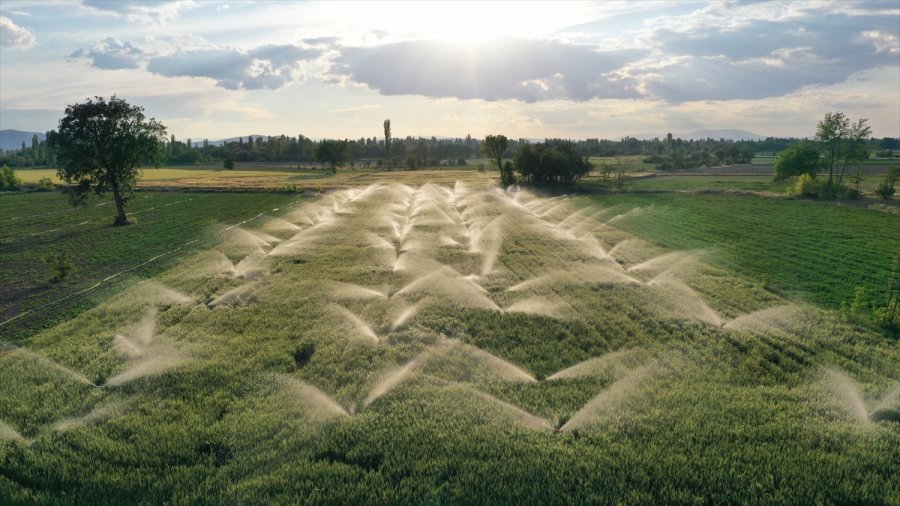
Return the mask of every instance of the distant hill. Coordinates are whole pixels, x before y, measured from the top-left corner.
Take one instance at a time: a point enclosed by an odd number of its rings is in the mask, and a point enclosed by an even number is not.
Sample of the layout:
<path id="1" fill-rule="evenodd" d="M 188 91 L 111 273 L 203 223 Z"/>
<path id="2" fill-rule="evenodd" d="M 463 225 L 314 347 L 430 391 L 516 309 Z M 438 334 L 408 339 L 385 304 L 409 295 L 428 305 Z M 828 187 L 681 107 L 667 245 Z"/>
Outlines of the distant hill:
<path id="1" fill-rule="evenodd" d="M 685 140 L 701 140 L 709 138 L 717 140 L 722 139 L 735 141 L 742 140 L 765 140 L 767 137 L 744 130 L 736 129 L 709 129 L 707 130 L 700 130 L 689 133 L 673 133 L 673 137 Z M 664 139 L 667 133 L 659 134 L 645 134 L 638 134 L 631 136 L 638 139 L 645 140 L 656 138 Z"/>
<path id="2" fill-rule="evenodd" d="M 710 138 L 715 139 L 738 140 L 765 140 L 766 136 L 759 135 L 745 130 L 733 129 L 713 129 L 709 130 L 701 130 L 693 132 L 682 137 L 687 140 L 700 140 Z"/>
<path id="3" fill-rule="evenodd" d="M 266 138 L 269 136 L 258 134 L 252 134 L 248 135 L 217 140 L 210 140 L 208 145 L 215 146 L 220 146 L 228 142 L 237 142 L 242 138 L 247 143 L 249 136 L 254 138 L 261 137 Z M 202 144 L 203 139 L 192 139 L 193 144 Z M 178 139 L 183 141 L 185 139 Z"/>
<path id="4" fill-rule="evenodd" d="M 5 150 L 15 150 L 21 148 L 22 142 L 26 142 L 26 146 L 30 147 L 31 145 L 33 135 L 37 134 L 40 141 L 45 140 L 45 133 L 37 132 L 31 132 L 8 129 L 6 130 L 0 130 L 0 149 Z"/>

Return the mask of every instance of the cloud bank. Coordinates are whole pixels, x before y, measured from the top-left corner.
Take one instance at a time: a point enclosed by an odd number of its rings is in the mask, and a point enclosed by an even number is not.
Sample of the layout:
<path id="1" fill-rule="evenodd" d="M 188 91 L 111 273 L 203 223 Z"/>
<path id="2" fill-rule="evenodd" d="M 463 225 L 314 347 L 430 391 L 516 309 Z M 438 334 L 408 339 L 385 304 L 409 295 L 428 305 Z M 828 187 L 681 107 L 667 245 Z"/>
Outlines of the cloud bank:
<path id="1" fill-rule="evenodd" d="M 475 47 L 468 48 L 440 41 L 409 41 L 372 47 L 342 48 L 331 69 L 332 74 L 370 87 L 386 95 L 421 95 L 430 97 L 492 100 L 515 99 L 527 102 L 555 99 L 588 100 L 594 98 L 638 98 L 637 81 L 618 74 L 623 65 L 644 55 L 643 50 L 601 51 L 593 47 L 573 45 L 550 41 L 535 41 L 506 39 Z"/>
<path id="2" fill-rule="evenodd" d="M 334 37 L 308 37 L 298 44 L 271 44 L 249 49 L 204 44 L 172 47 L 158 52 L 141 51 L 141 45 L 109 38 L 71 54 L 101 69 L 131 69 L 141 67 L 163 77 L 208 77 L 224 89 L 278 89 L 291 82 L 313 77 L 325 83 L 357 84 L 387 96 L 413 96 L 493 101 L 512 100 L 528 103 L 547 101 L 644 100 L 675 105 L 689 102 L 751 100 L 782 97 L 801 90 L 838 84 L 871 69 L 900 68 L 900 10 L 889 3 L 783 3 L 725 2 L 694 9 L 681 7 L 682 14 L 645 18 L 616 32 L 614 26 L 589 28 L 599 37 L 578 39 L 588 25 L 578 25 L 541 40 L 505 38 L 475 45 L 442 40 L 398 40 L 376 45 L 350 45 Z M 160 2 L 120 5 L 90 0 L 85 3 L 126 16 L 139 12 L 170 12 L 182 4 Z"/>
<path id="3" fill-rule="evenodd" d="M 811 86 L 825 86 L 843 82 L 858 71 L 900 64 L 900 28 L 891 16 L 838 13 L 806 13 L 782 19 L 758 19 L 740 23 L 720 19 L 720 26 L 688 16 L 681 25 L 670 23 L 643 31 L 630 48 L 606 49 L 599 45 L 580 45 L 550 41 L 507 40 L 467 51 L 456 46 L 434 41 L 410 41 L 373 47 L 340 48 L 331 71 L 334 75 L 361 84 L 386 95 L 420 95 L 425 97 L 493 100 L 516 99 L 527 102 L 557 99 L 575 100 L 641 98 L 675 104 L 692 101 L 758 99 L 780 96 Z"/>
<path id="4" fill-rule="evenodd" d="M 159 54 L 142 50 L 131 42 L 123 42 L 113 38 L 108 38 L 92 45 L 89 49 L 79 49 L 71 54 L 70 58 L 87 60 L 89 64 L 97 68 L 109 70 L 138 68 L 144 64 L 149 72 L 166 77 L 193 77 L 214 79 L 218 86 L 228 89 L 277 89 L 290 82 L 302 79 L 301 63 L 315 59 L 322 54 L 322 50 L 306 48 L 289 44 L 268 44 L 247 51 L 236 48 L 207 45 L 178 50 L 165 54 Z"/>
<path id="5" fill-rule="evenodd" d="M 150 59 L 147 66 L 148 71 L 167 77 L 205 77 L 215 79 L 218 85 L 227 89 L 277 89 L 292 81 L 300 79 L 300 62 L 314 59 L 320 55 L 321 51 L 290 45 L 264 45 L 249 51 L 243 51 L 233 48 L 214 48 L 180 52 Z"/>

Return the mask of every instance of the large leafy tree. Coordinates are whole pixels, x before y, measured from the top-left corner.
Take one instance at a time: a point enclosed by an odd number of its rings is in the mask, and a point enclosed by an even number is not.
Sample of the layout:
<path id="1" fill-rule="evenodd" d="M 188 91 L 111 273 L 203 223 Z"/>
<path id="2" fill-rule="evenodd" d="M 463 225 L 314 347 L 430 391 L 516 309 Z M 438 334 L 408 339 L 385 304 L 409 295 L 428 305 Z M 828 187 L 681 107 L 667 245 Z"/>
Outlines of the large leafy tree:
<path id="1" fill-rule="evenodd" d="M 515 166 L 524 182 L 536 185 L 566 185 L 575 183 L 582 177 L 590 172 L 591 166 L 587 158 L 581 155 L 576 144 L 572 141 L 557 139 L 551 139 L 540 144 L 522 144 L 515 156 Z"/>
<path id="2" fill-rule="evenodd" d="M 349 143 L 347 141 L 327 140 L 323 140 L 317 146 L 315 150 L 315 156 L 317 161 L 321 163 L 328 163 L 333 174 L 336 174 L 336 167 L 341 166 L 349 160 L 351 155 Z"/>
<path id="3" fill-rule="evenodd" d="M 841 185 L 848 166 L 858 163 L 862 163 L 869 155 L 865 147 L 866 141 L 871 134 L 871 129 L 867 124 L 867 119 L 860 119 L 854 123 L 842 112 L 828 112 L 817 125 L 816 138 L 820 146 L 824 163 L 829 171 L 829 185 L 836 184 Z"/>
<path id="4" fill-rule="evenodd" d="M 108 101 L 101 96 L 67 107 L 63 118 L 59 121 L 58 130 L 49 133 L 48 141 L 58 159 L 58 177 L 73 185 L 69 189 L 73 204 L 83 204 L 91 192 L 101 195 L 107 191 L 113 192 L 117 213 L 115 225 L 124 225 L 128 223 L 125 208 L 141 175 L 141 164 L 158 164 L 163 160 L 166 128 L 153 118 L 145 119 L 142 107 L 130 105 L 124 100 L 113 95 Z"/>
<path id="5" fill-rule="evenodd" d="M 775 171 L 774 178 L 775 181 L 782 181 L 803 174 L 810 174 L 813 178 L 821 165 L 818 150 L 814 145 L 804 142 L 791 145 L 786 149 L 778 153 L 774 166 Z"/>
<path id="6" fill-rule="evenodd" d="M 502 163 L 502 157 L 508 146 L 508 139 L 502 135 L 487 135 L 484 140 L 481 147 L 483 153 L 492 159 L 496 164 L 501 176 L 501 183 L 504 187 L 515 183 L 515 179 L 514 175 L 511 170 L 505 169 Z"/>

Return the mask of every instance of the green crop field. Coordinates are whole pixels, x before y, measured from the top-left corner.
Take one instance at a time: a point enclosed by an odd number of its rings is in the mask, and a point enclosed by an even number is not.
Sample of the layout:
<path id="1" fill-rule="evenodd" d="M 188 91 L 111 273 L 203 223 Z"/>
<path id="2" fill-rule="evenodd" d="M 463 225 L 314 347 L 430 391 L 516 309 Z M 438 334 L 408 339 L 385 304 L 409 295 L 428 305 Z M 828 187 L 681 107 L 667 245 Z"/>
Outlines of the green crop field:
<path id="1" fill-rule="evenodd" d="M 898 504 L 900 497 L 900 345 L 877 326 L 845 320 L 836 309 L 860 285 L 874 295 L 886 287 L 892 255 L 900 249 L 900 221 L 895 214 L 804 201 L 751 195 L 651 193 L 568 196 L 499 189 L 475 178 L 469 184 L 367 183 L 299 202 L 295 195 L 141 193 L 132 210 L 166 207 L 165 219 L 140 214 L 138 226 L 107 228 L 62 243 L 95 260 L 79 273 L 119 258 L 144 258 L 198 236 L 202 242 L 136 281 L 45 330 L 4 338 L 0 353 L 0 504 L 562 504 L 829 503 Z M 78 215 L 45 195 L 1 197 L 4 276 L 37 277 L 25 246 L 38 230 L 60 242 L 63 231 L 88 226 L 102 215 Z M 112 253 L 126 234 L 136 245 L 131 253 Z M 150 233 L 144 226 L 179 230 Z"/>
<path id="2" fill-rule="evenodd" d="M 771 176 L 746 175 L 724 175 L 720 176 L 706 175 L 678 174 L 674 175 L 656 175 L 631 178 L 626 181 L 625 188 L 630 191 L 690 191 L 694 192 L 713 191 L 739 191 L 787 193 L 788 189 L 794 186 L 792 182 L 773 182 Z M 599 179 L 591 179 L 586 181 L 586 185 L 609 188 L 613 186 L 612 181 Z"/>
<path id="3" fill-rule="evenodd" d="M 170 267 L 182 256 L 220 241 L 222 229 L 235 223 L 273 213 L 273 208 L 286 208 L 299 202 L 298 195 L 268 193 L 246 194 L 160 192 L 139 192 L 128 209 L 129 216 L 136 224 L 123 228 L 111 227 L 114 209 L 112 197 L 94 198 L 83 208 L 72 208 L 65 198 L 56 193 L 3 194 L 0 198 L 0 316 L 0 323 L 28 312 L 1 328 L 6 336 L 19 336 L 53 324 L 96 304 L 138 277 L 152 276 Z M 64 278 L 52 281 L 60 261 L 71 269 Z M 103 284 L 81 294 L 99 282 Z"/>
<path id="4" fill-rule="evenodd" d="M 757 282 L 768 281 L 774 289 L 796 300 L 804 300 L 834 309 L 853 298 L 856 287 L 862 287 L 872 296 L 886 295 L 892 259 L 900 249 L 900 218 L 893 213 L 822 204 L 801 199 L 763 198 L 749 195 L 654 193 L 593 196 L 582 199 L 591 206 L 600 205 L 607 217 L 613 217 L 616 226 L 666 249 L 694 251 L 708 261 Z"/>

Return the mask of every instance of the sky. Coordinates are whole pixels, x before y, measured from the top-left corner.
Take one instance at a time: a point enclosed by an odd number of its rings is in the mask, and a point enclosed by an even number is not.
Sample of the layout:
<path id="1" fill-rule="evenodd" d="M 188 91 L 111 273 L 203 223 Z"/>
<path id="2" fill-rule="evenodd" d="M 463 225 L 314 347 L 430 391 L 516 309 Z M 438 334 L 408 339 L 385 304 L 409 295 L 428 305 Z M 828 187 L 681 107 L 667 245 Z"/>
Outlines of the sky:
<path id="1" fill-rule="evenodd" d="M 875 137 L 900 137 L 900 0 L 871 1 L 823 0 L 776 2 L 739 1 L 469 2 L 330 2 L 171 0 L 120 2 L 100 0 L 0 0 L 0 128 L 42 132 L 55 128 L 66 106 L 97 96 L 119 96 L 164 123 L 177 138 L 216 139 L 251 134 L 341 138 L 382 137 L 384 119 L 391 118 L 393 137 L 503 134 L 511 138 L 617 138 L 714 129 L 744 129 L 764 136 L 809 137 L 826 111 L 842 111 L 853 119 L 867 117 Z"/>

